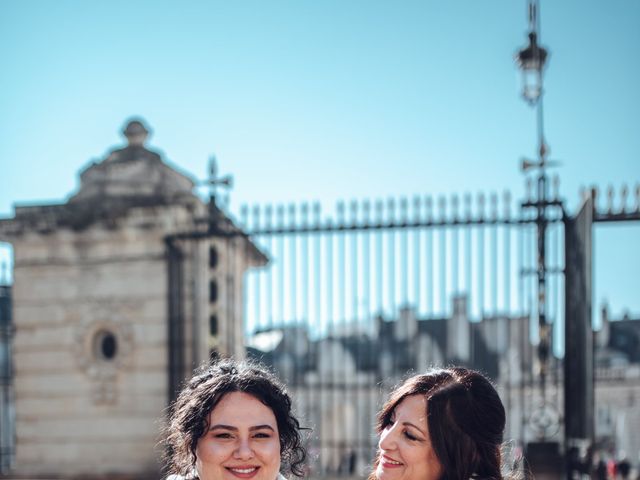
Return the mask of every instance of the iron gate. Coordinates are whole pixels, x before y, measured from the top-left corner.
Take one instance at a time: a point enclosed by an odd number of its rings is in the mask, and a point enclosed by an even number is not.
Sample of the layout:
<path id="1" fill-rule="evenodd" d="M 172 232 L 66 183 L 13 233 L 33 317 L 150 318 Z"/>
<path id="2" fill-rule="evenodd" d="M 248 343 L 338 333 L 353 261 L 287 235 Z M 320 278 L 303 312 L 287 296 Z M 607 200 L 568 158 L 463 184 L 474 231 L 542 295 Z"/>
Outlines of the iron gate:
<path id="1" fill-rule="evenodd" d="M 540 401 L 533 392 L 535 359 L 530 338 L 536 339 L 538 325 L 530 320 L 535 315 L 536 231 L 535 218 L 523 207 L 514 210 L 509 192 L 502 195 L 482 195 L 433 199 L 422 197 L 340 203 L 331 215 L 325 215 L 318 204 L 242 208 L 240 224 L 271 259 L 267 267 L 250 273 L 246 281 L 245 324 L 249 354 L 272 366 L 290 387 L 304 423 L 314 429 L 309 440 L 311 473 L 322 476 L 365 475 L 376 448 L 373 420 L 388 390 L 410 372 L 448 363 L 465 364 L 484 371 L 496 381 L 509 413 L 507 437 L 524 440 L 533 437 L 526 416 Z M 561 296 L 563 285 L 563 220 L 561 208 L 548 222 L 548 269 L 550 297 L 545 317 L 555 330 L 564 323 Z M 560 410 L 558 363 L 553 360 L 549 390 L 550 399 Z"/>

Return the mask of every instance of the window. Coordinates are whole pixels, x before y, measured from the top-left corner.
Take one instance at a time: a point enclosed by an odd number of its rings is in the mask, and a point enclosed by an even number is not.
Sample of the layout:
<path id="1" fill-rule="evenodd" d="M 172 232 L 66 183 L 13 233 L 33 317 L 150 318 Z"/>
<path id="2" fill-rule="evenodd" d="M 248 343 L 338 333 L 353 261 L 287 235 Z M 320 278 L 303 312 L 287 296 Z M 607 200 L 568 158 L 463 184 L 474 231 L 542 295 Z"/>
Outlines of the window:
<path id="1" fill-rule="evenodd" d="M 210 316 L 210 335 L 215 337 L 218 333 L 218 319 L 216 314 Z"/>
<path id="2" fill-rule="evenodd" d="M 209 266 L 211 269 L 215 269 L 217 267 L 219 258 L 218 259 L 218 254 L 217 250 L 214 246 L 210 246 L 209 251 Z"/>
<path id="3" fill-rule="evenodd" d="M 93 348 L 93 352 L 96 359 L 109 362 L 113 360 L 116 356 L 118 352 L 118 344 L 116 336 L 110 330 L 100 330 L 94 335 Z"/>
<path id="4" fill-rule="evenodd" d="M 210 281 L 209 288 L 209 299 L 210 303 L 216 303 L 218 298 L 218 290 L 217 283 L 215 279 L 211 279 Z"/>

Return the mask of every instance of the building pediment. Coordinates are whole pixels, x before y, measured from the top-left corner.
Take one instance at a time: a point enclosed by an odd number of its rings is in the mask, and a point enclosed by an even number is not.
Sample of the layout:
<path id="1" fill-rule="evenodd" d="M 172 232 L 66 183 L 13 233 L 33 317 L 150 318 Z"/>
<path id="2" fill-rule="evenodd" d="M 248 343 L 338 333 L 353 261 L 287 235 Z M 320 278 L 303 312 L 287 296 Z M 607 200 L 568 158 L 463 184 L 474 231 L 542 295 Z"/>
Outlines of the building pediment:
<path id="1" fill-rule="evenodd" d="M 70 202 L 76 202 L 106 197 L 158 199 L 158 203 L 181 196 L 191 196 L 195 183 L 191 178 L 166 164 L 158 153 L 148 149 L 144 145 L 149 132 L 140 120 L 131 120 L 122 133 L 127 137 L 128 143 L 126 147 L 113 150 L 104 160 L 92 163 L 80 173 L 80 187 L 78 192 L 70 198 Z"/>

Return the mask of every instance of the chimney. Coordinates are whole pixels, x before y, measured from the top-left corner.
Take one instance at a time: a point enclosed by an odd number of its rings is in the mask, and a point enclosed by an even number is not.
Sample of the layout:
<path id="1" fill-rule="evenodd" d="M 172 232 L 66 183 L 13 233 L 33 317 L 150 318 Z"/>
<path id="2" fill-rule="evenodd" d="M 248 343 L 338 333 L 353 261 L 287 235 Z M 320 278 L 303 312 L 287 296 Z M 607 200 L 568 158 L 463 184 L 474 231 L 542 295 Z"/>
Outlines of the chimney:
<path id="1" fill-rule="evenodd" d="M 457 359 L 467 361 L 470 359 L 470 328 L 468 314 L 467 295 L 459 295 L 453 297 L 453 312 L 451 317 L 447 322 L 447 351 L 446 353 L 447 359 Z"/>

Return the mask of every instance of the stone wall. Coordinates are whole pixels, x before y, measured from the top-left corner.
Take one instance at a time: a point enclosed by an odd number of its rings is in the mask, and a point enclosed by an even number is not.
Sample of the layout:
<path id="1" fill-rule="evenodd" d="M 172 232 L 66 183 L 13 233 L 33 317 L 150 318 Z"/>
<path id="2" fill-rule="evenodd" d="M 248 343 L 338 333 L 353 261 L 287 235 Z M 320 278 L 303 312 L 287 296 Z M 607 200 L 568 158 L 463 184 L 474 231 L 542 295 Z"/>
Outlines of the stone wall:
<path id="1" fill-rule="evenodd" d="M 98 475 L 158 470 L 156 445 L 167 398 L 167 274 L 164 239 L 168 227 L 176 230 L 180 212 L 174 207 L 134 210 L 114 230 L 100 223 L 82 231 L 59 230 L 45 234 L 27 233 L 13 243 L 15 251 L 14 290 L 14 345 L 16 424 L 16 473 L 23 475 L 73 475 L 92 472 Z"/>

